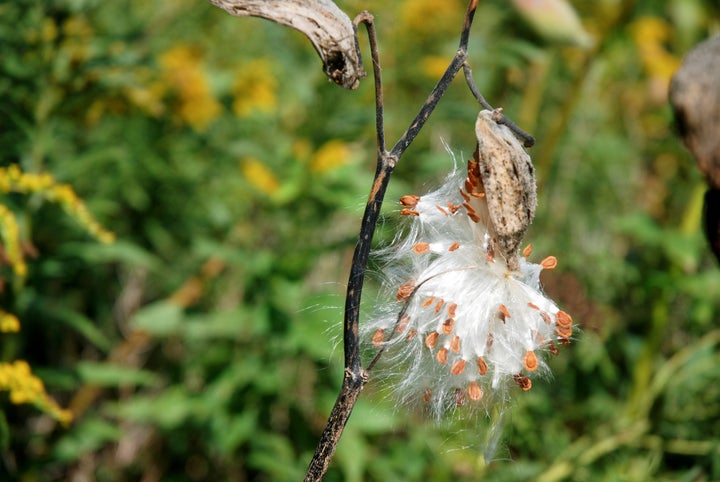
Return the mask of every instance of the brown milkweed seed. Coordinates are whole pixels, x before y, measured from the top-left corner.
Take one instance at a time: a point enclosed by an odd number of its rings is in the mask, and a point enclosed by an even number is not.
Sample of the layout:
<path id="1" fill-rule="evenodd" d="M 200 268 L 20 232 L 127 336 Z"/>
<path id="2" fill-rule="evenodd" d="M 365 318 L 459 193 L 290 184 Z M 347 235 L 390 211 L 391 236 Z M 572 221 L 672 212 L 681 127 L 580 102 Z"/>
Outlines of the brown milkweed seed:
<path id="1" fill-rule="evenodd" d="M 461 374 L 464 370 L 465 369 L 466 361 L 462 359 L 459 359 L 452 365 L 451 370 L 451 374 L 453 375 L 457 375 Z"/>
<path id="2" fill-rule="evenodd" d="M 438 332 L 432 332 L 426 336 L 425 341 L 425 346 L 430 349 L 434 349 L 437 343 L 438 339 L 440 335 Z"/>
<path id="3" fill-rule="evenodd" d="M 558 262 L 556 257 L 554 256 L 549 256 L 544 259 L 540 263 L 543 268 L 543 269 L 550 270 L 554 269 L 557 266 Z"/>
<path id="4" fill-rule="evenodd" d="M 529 371 L 533 371 L 537 370 L 538 366 L 538 360 L 534 352 L 530 350 L 528 350 L 525 355 L 524 360 L 524 365 L 525 369 Z"/>
<path id="5" fill-rule="evenodd" d="M 500 304 L 499 309 L 499 313 L 500 319 L 504 322 L 505 322 L 507 318 L 511 318 L 511 316 L 507 308 L 504 304 Z"/>
<path id="6" fill-rule="evenodd" d="M 384 341 L 385 333 L 384 329 L 380 328 L 378 328 L 375 332 L 372 337 L 372 343 L 376 348 L 381 346 Z"/>
<path id="7" fill-rule="evenodd" d="M 528 244 L 522 251 L 522 255 L 524 258 L 528 258 L 531 255 L 532 251 L 532 244 Z"/>
<path id="8" fill-rule="evenodd" d="M 447 364 L 448 350 L 447 348 L 443 347 L 437 352 L 436 357 L 437 361 L 441 364 L 443 365 Z"/>
<path id="9" fill-rule="evenodd" d="M 409 281 L 402 284 L 398 289 L 396 297 L 396 301 L 401 302 L 407 300 L 411 296 L 414 291 L 415 287 L 414 281 Z"/>
<path id="10" fill-rule="evenodd" d="M 478 383 L 473 381 L 468 384 L 468 394 L 469 398 L 473 401 L 478 401 L 483 397 L 483 392 Z"/>
<path id="11" fill-rule="evenodd" d="M 419 242 L 413 246 L 413 251 L 417 254 L 422 254 L 426 253 L 430 251 L 430 244 L 425 242 Z"/>
<path id="12" fill-rule="evenodd" d="M 478 356 L 476 360 L 476 363 L 478 367 L 478 373 L 481 375 L 485 375 L 487 372 L 487 368 L 488 370 L 487 364 L 482 356 Z"/>
<path id="13" fill-rule="evenodd" d="M 408 208 L 412 208 L 416 207 L 417 204 L 420 199 L 420 197 L 416 195 L 404 195 L 399 200 L 401 205 Z"/>
<path id="14" fill-rule="evenodd" d="M 570 327 L 566 327 L 559 325 L 557 325 L 555 331 L 556 333 L 559 337 L 569 339 L 572 334 L 572 328 Z"/>
<path id="15" fill-rule="evenodd" d="M 453 214 L 459 210 L 460 206 L 461 205 L 454 205 L 449 201 L 448 200 L 447 206 L 450 213 Z"/>
<path id="16" fill-rule="evenodd" d="M 561 310 L 556 314 L 556 324 L 560 326 L 568 328 L 572 326 L 573 321 L 570 315 L 565 312 Z"/>
<path id="17" fill-rule="evenodd" d="M 458 353 L 460 350 L 460 338 L 457 334 L 451 339 L 450 344 L 450 348 L 453 352 Z"/>
<path id="18" fill-rule="evenodd" d="M 532 387 L 532 382 L 529 378 L 522 374 L 518 374 L 513 376 L 513 379 L 523 391 L 527 391 L 531 389 Z"/>

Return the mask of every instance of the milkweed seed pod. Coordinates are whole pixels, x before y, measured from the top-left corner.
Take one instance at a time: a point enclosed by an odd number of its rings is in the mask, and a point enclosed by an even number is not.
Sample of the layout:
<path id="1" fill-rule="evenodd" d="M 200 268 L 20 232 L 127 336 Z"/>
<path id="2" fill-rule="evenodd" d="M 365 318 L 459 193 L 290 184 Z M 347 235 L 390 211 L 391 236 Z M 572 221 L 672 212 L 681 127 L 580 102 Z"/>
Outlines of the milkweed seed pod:
<path id="1" fill-rule="evenodd" d="M 476 168 L 473 164 L 473 172 L 467 174 L 471 182 L 471 195 L 476 192 L 484 194 L 489 218 L 488 227 L 491 235 L 497 238 L 498 249 L 512 270 L 518 269 L 518 249 L 530 224 L 534 218 L 537 201 L 534 169 L 530 157 L 512 131 L 507 126 L 496 123 L 499 112 L 484 110 L 478 114 L 475 130 L 479 145 L 475 153 Z"/>
<path id="2" fill-rule="evenodd" d="M 402 196 L 400 203 L 409 227 L 391 245 L 377 253 L 385 283 L 385 302 L 379 304 L 376 316 L 363 325 L 362 339 L 371 345 L 371 352 L 382 352 L 379 377 L 387 380 L 402 402 L 421 401 L 437 415 L 462 405 L 467 407 L 507 398 L 513 385 L 524 391 L 531 389 L 534 378 L 549 371 L 546 361 L 547 353 L 558 354 L 560 346 L 568 343 L 573 333 L 573 319 L 542 293 L 539 284 L 540 271 L 556 268 L 558 261 L 553 255 L 536 264 L 530 261 L 532 250 L 530 245 L 519 254 L 518 246 L 534 214 L 536 199 L 531 162 L 509 130 L 495 124 L 492 113 L 484 112 L 478 118 L 479 150 L 464 170 L 454 170 L 439 189 L 422 196 Z"/>

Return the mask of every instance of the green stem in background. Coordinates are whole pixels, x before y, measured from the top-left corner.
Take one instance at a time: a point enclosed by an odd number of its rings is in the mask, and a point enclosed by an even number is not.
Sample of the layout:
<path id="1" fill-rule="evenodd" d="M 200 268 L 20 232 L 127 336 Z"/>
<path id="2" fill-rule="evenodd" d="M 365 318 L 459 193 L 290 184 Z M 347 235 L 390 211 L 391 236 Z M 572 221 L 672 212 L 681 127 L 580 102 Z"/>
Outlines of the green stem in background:
<path id="1" fill-rule="evenodd" d="M 629 419 L 646 418 L 650 408 L 647 404 L 653 402 L 646 397 L 654 372 L 653 368 L 657 362 L 658 353 L 666 332 L 669 318 L 668 306 L 670 301 L 666 293 L 660 293 L 653 303 L 650 318 L 651 325 L 649 331 L 644 338 L 644 343 L 639 357 L 634 364 L 632 391 L 625 407 L 625 414 Z"/>
<path id="2" fill-rule="evenodd" d="M 522 125 L 531 132 L 537 131 L 537 125 L 542 106 L 543 95 L 546 88 L 553 57 L 550 53 L 543 52 L 534 59 L 529 66 L 527 81 L 519 107 L 519 111 L 517 116 L 519 124 Z"/>
<path id="3" fill-rule="evenodd" d="M 543 140 L 538 146 L 534 158 L 537 169 L 546 175 L 539 181 L 538 190 L 542 192 L 545 186 L 552 187 L 560 166 L 558 162 L 554 162 L 560 142 L 568 130 L 572 115 L 580 99 L 583 86 L 588 75 L 595 57 L 594 51 L 587 53 L 566 90 L 566 95 L 558 113 L 554 118 L 546 133 L 540 136 Z"/>
<path id="4" fill-rule="evenodd" d="M 651 327 L 644 339 L 643 349 L 634 367 L 632 392 L 626 406 L 627 416 L 647 416 L 652 404 L 653 398 L 648 399 L 646 395 L 650 389 L 653 377 L 656 372 L 653 368 L 654 364 L 658 362 L 658 355 L 661 351 L 661 346 L 667 331 L 670 315 L 668 307 L 674 294 L 663 290 L 655 300 L 651 312 Z M 704 182 L 698 181 L 680 219 L 679 225 L 681 233 L 688 236 L 699 231 L 701 222 L 703 197 L 706 188 Z M 670 269 L 673 277 L 680 277 L 685 268 L 682 264 L 683 260 L 669 258 L 672 263 Z"/>
<path id="5" fill-rule="evenodd" d="M 556 157 L 559 145 L 571 122 L 571 118 L 580 99 L 584 84 L 589 74 L 594 61 L 604 49 L 609 33 L 619 26 L 632 11 L 634 7 L 634 1 L 621 2 L 623 3 L 615 9 L 611 10 L 612 15 L 603 15 L 603 7 L 598 7 L 596 12 L 601 24 L 597 36 L 598 40 L 593 48 L 586 51 L 574 73 L 573 79 L 567 88 L 563 103 L 547 131 L 539 134 L 543 141 L 539 144 L 533 159 L 538 170 L 545 173 L 545 181 L 541 181 L 537 187 L 540 192 L 544 186 L 552 187 L 560 166 L 557 162 L 553 162 Z"/>
<path id="6" fill-rule="evenodd" d="M 649 411 L 657 397 L 667 389 L 668 383 L 677 373 L 681 372 L 697 353 L 714 351 L 720 342 L 720 330 L 714 330 L 704 336 L 695 343 L 684 348 L 676 353 L 656 370 L 646 389 L 637 400 L 636 407 L 641 411 L 620 417 L 610 427 L 604 426 L 605 432 L 582 436 L 567 447 L 551 466 L 536 479 L 539 482 L 556 482 L 568 479 L 579 469 L 585 468 L 602 457 L 623 447 L 632 446 L 679 454 L 704 455 L 720 451 L 715 441 L 673 440 L 658 448 L 656 438 L 647 434 L 649 427 L 648 419 Z"/>

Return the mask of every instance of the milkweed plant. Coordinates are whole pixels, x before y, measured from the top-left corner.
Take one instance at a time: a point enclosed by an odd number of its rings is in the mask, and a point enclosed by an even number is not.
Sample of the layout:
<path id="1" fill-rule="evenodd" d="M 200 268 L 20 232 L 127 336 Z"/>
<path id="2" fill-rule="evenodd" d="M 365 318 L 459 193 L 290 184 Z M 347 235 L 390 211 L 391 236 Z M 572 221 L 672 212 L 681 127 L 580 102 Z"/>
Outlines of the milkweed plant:
<path id="1" fill-rule="evenodd" d="M 406 226 L 391 244 L 375 253 L 380 266 L 384 288 L 374 317 L 362 325 L 363 338 L 383 359 L 374 375 L 387 380 L 402 403 L 422 402 L 437 416 L 461 406 L 488 406 L 489 402 L 506 402 L 510 396 L 510 389 L 516 384 L 521 391 L 531 390 L 533 379 L 548 373 L 547 354 L 558 355 L 560 346 L 570 343 L 573 319 L 542 292 L 539 279 L 541 271 L 556 268 L 558 259 L 549 255 L 538 263 L 532 262 L 532 247 L 529 243 L 519 255 L 512 246 L 510 252 L 503 253 L 488 196 L 508 194 L 491 192 L 487 187 L 495 173 L 482 163 L 480 152 L 498 139 L 483 137 L 478 128 L 479 148 L 465 169 L 455 168 L 438 189 L 423 195 L 406 195 L 400 198 L 400 214 L 407 219 Z M 506 126 L 496 126 L 507 152 L 525 152 Z M 502 163 L 503 153 L 493 152 L 487 163 Z M 484 116 L 493 115 L 483 111 L 477 124 L 487 125 Z M 534 178 L 531 187 L 534 214 Z M 506 215 L 513 216 L 514 205 Z"/>

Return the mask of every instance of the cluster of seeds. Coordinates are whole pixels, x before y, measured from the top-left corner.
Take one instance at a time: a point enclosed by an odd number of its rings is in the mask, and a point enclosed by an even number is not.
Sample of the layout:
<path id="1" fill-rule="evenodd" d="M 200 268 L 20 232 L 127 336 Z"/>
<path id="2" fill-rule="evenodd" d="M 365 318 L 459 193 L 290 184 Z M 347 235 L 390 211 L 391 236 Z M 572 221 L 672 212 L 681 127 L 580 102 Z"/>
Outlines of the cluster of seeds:
<path id="1" fill-rule="evenodd" d="M 395 374 L 399 381 L 396 387 L 403 400 L 421 399 L 439 412 L 451 407 L 483 400 L 488 393 L 503 396 L 510 380 L 526 391 L 532 387 L 531 376 L 548 371 L 542 355 L 547 352 L 557 355 L 560 345 L 569 343 L 573 330 L 573 320 L 539 290 L 539 273 L 556 267 L 557 259 L 550 255 L 537 264 L 527 261 L 533 252 L 530 244 L 513 264 L 520 268 L 514 271 L 499 252 L 488 218 L 488 210 L 477 161 L 469 160 L 466 177 L 457 171 L 451 175 L 443 187 L 422 197 L 411 195 L 401 197 L 402 212 L 411 221 L 408 234 L 382 253 L 387 263 L 384 270 L 390 286 L 394 286 L 396 304 L 385 308 L 383 313 L 365 327 L 366 335 L 377 350 L 382 350 L 385 366 L 406 369 Z"/>

